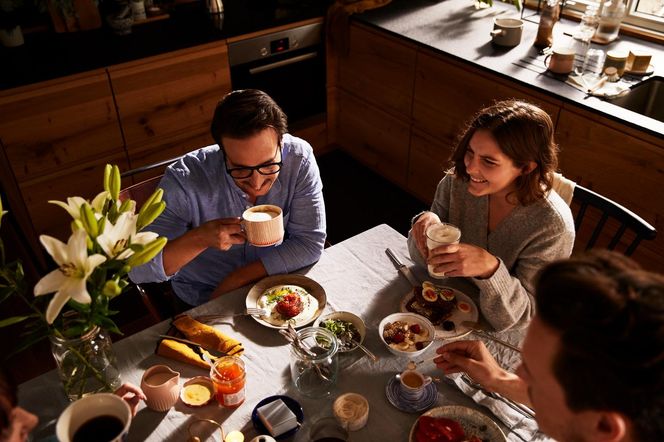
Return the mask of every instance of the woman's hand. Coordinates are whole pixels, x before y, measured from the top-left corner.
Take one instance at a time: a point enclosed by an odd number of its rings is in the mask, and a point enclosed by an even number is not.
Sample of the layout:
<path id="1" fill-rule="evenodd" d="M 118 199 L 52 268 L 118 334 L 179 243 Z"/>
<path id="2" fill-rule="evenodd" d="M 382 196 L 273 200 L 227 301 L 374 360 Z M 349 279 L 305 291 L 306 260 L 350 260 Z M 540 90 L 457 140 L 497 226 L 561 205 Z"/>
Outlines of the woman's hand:
<path id="1" fill-rule="evenodd" d="M 497 258 L 484 249 L 476 246 L 464 243 L 460 243 L 437 247 L 430 252 L 426 263 L 434 266 L 434 272 L 439 273 L 444 273 L 445 276 L 458 277 L 470 277 L 489 278 L 495 273 L 499 266 L 500 262 Z"/>
<path id="2" fill-rule="evenodd" d="M 417 247 L 420 253 L 425 260 L 428 258 L 429 254 L 426 242 L 426 230 L 430 225 L 441 223 L 440 218 L 435 213 L 427 211 L 427 212 L 422 213 L 412 227 L 411 233 L 415 241 Z"/>
<path id="3" fill-rule="evenodd" d="M 141 388 L 127 382 L 121 385 L 115 392 L 115 394 L 125 400 L 129 405 L 131 410 L 132 416 L 135 416 L 139 404 L 141 400 L 145 400 L 147 399 Z"/>

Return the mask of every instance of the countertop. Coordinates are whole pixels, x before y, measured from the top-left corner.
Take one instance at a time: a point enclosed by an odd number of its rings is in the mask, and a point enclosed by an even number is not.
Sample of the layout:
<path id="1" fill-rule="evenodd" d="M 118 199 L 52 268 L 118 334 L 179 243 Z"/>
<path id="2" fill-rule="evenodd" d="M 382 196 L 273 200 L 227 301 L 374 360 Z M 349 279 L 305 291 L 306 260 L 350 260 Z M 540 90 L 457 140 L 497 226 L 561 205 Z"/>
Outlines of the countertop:
<path id="1" fill-rule="evenodd" d="M 193 2 L 176 4 L 169 11 L 169 18 L 133 26 L 131 34 L 123 36 L 115 35 L 105 22 L 100 29 L 68 33 L 36 32 L 24 35 L 25 45 L 13 48 L 5 48 L 0 45 L 0 90 L 6 89 L 61 77 L 151 56 L 221 40 L 325 15 L 329 0 L 224 0 L 224 20 L 221 29 L 215 27 L 207 12 L 204 0 Z"/>
<path id="2" fill-rule="evenodd" d="M 354 19 L 436 51 L 462 62 L 469 63 L 485 71 L 557 99 L 638 129 L 657 137 L 664 136 L 664 123 L 620 107 L 600 98 L 589 96 L 545 72 L 544 59 L 532 45 L 537 32 L 539 15 L 525 20 L 521 44 L 512 48 L 501 48 L 492 44 L 490 34 L 494 17 L 519 18 L 520 14 L 513 5 L 495 1 L 492 8 L 475 9 L 473 0 L 394 0 L 386 6 L 354 16 Z M 609 49 L 643 49 L 653 54 L 652 63 L 655 67 L 655 75 L 664 75 L 664 49 L 661 44 L 653 43 L 621 35 L 616 41 L 607 45 L 592 44 L 590 48 Z M 554 46 L 571 41 L 571 37 L 564 34 L 571 32 L 578 23 L 564 19 L 554 26 Z M 524 16 L 532 15 L 536 11 L 526 10 Z M 637 83 L 641 78 L 632 78 Z"/>

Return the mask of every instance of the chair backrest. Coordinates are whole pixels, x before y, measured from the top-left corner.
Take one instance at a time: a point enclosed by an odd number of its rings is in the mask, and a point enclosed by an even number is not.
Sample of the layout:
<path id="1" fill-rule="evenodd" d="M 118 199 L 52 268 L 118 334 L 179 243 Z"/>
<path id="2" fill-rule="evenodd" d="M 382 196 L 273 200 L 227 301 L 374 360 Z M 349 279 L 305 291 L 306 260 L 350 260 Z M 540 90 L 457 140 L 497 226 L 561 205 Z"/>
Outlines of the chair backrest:
<path id="1" fill-rule="evenodd" d="M 152 194 L 156 189 L 163 175 L 162 174 L 130 186 L 120 191 L 119 198 L 122 202 L 127 199 L 132 199 L 136 201 L 137 211 L 142 205 Z"/>
<path id="2" fill-rule="evenodd" d="M 610 236 L 614 229 L 607 229 L 607 222 L 610 218 L 616 220 L 618 225 L 606 248 L 613 251 L 618 245 L 628 229 L 634 233 L 634 237 L 626 248 L 624 254 L 628 256 L 632 254 L 643 239 L 650 240 L 654 239 L 657 233 L 655 228 L 639 216 L 617 203 L 591 190 L 585 188 L 577 184 L 574 189 L 573 202 L 580 206 L 575 218 L 575 228 L 578 236 L 584 220 L 587 219 L 590 224 L 594 223 L 593 215 L 586 217 L 589 208 L 595 208 L 599 214 L 599 219 L 592 228 L 592 233 L 584 248 L 587 250 L 595 246 L 600 236 Z M 626 237 L 624 241 L 630 241 Z"/>

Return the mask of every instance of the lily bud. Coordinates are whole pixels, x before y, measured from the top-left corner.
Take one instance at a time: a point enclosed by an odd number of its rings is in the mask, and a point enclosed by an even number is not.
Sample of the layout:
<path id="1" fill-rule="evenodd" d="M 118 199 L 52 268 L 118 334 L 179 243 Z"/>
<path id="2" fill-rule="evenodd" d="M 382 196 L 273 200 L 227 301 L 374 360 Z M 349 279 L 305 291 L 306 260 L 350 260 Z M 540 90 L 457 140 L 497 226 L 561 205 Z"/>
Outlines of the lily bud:
<path id="1" fill-rule="evenodd" d="M 116 201 L 118 200 L 121 186 L 121 180 L 120 173 L 119 169 L 117 165 L 113 165 L 112 170 L 110 176 L 109 187 L 109 191 L 113 200 Z"/>
<path id="2" fill-rule="evenodd" d="M 128 258 L 126 264 L 133 268 L 144 264 L 148 262 L 156 256 L 163 248 L 167 242 L 167 238 L 163 237 L 160 237 L 145 245 L 143 249 L 139 252 L 135 253 Z"/>
<path id="3" fill-rule="evenodd" d="M 80 220 L 76 220 L 76 219 L 72 221 L 70 225 L 71 227 L 72 233 L 76 231 L 77 230 L 81 229 L 85 230 L 85 228 L 81 222 Z"/>
<path id="4" fill-rule="evenodd" d="M 97 237 L 99 233 L 99 227 L 93 211 L 91 207 L 86 203 L 81 206 L 81 214 L 80 219 L 86 231 L 93 239 Z"/>
<path id="5" fill-rule="evenodd" d="M 142 208 L 138 216 L 136 225 L 137 231 L 139 231 L 151 223 L 164 211 L 166 207 L 166 203 L 162 201 L 151 205 L 144 213 Z"/>
<path id="6" fill-rule="evenodd" d="M 112 167 L 110 164 L 106 164 L 105 167 L 104 171 L 103 184 L 104 190 L 111 192 L 110 191 L 110 180 L 112 171 Z"/>
<path id="7" fill-rule="evenodd" d="M 139 214 L 144 212 L 150 208 L 150 206 L 154 204 L 154 203 L 158 203 L 162 201 L 163 193 L 163 189 L 159 188 L 157 188 L 153 193 L 144 203 L 139 212 Z"/>
<path id="8" fill-rule="evenodd" d="M 127 199 L 123 201 L 118 209 L 120 213 L 128 212 L 134 212 L 135 205 L 135 201 L 134 201 L 130 199 Z"/>
<path id="9" fill-rule="evenodd" d="M 104 285 L 103 289 L 102 290 L 102 294 L 110 298 L 113 298 L 118 295 L 122 292 L 122 288 L 119 285 L 115 280 L 108 280 Z"/>

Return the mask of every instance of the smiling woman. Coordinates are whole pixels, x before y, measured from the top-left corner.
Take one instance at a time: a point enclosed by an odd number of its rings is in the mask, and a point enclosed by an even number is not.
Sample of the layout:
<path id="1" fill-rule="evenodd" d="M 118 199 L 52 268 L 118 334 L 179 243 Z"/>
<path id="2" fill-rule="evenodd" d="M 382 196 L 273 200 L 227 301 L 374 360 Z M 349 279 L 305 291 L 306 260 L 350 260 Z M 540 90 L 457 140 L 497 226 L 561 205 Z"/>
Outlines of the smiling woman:
<path id="1" fill-rule="evenodd" d="M 522 101 L 506 100 L 481 110 L 470 122 L 459 140 L 450 160 L 452 167 L 438 185 L 431 211 L 418 215 L 409 234 L 409 245 L 412 259 L 433 266 L 434 273 L 446 275 L 445 284 L 455 287 L 471 296 L 488 322 L 498 331 L 526 324 L 535 312 L 532 297 L 533 277 L 541 266 L 548 261 L 569 256 L 574 241 L 574 228 L 570 209 L 551 188 L 553 173 L 557 166 L 557 146 L 553 139 L 553 124 L 548 114 L 536 106 Z M 425 233 L 428 227 L 440 222 L 451 223 L 461 230 L 461 243 L 442 246 L 428 252 Z"/>

